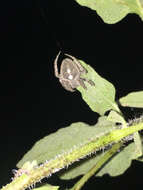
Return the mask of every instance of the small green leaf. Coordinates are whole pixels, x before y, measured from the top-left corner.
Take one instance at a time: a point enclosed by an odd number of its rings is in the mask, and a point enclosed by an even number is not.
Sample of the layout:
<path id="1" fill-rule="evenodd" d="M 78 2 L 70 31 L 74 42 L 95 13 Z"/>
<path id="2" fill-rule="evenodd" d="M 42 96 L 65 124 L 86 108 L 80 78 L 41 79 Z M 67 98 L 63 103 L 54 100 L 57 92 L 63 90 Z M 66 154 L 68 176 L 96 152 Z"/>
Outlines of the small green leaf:
<path id="1" fill-rule="evenodd" d="M 84 100 L 89 106 L 93 111 L 99 113 L 100 115 L 104 115 L 105 112 L 112 109 L 118 112 L 120 112 L 120 111 L 115 101 L 115 89 L 113 85 L 109 82 L 96 73 L 96 71 L 91 67 L 85 63 L 83 61 L 79 60 L 82 65 L 87 71 L 88 72 L 80 77 L 84 76 L 83 77 L 94 82 L 95 86 L 92 85 L 87 82 L 85 82 L 87 89 L 84 89 L 84 88 L 80 86 L 77 88 L 81 93 Z"/>
<path id="2" fill-rule="evenodd" d="M 56 156 L 70 150 L 75 146 L 80 146 L 80 145 L 85 143 L 86 142 L 90 140 L 88 139 L 95 137 L 99 137 L 99 134 L 103 134 L 108 132 L 115 128 L 115 126 L 113 122 L 107 121 L 107 117 L 101 117 L 96 125 L 92 126 L 90 126 L 87 124 L 80 122 L 71 124 L 69 127 L 63 128 L 54 133 L 47 136 L 42 139 L 35 144 L 29 152 L 25 154 L 25 155 L 22 159 L 17 165 L 19 168 L 22 167 L 25 162 L 30 161 L 36 160 L 38 164 L 54 158 Z"/>
<path id="3" fill-rule="evenodd" d="M 142 20 L 143 18 L 143 4 L 142 0 L 76 0 L 80 5 L 89 7 L 90 8 L 97 11 L 97 15 L 98 13 L 101 18 L 102 18 L 105 23 L 112 24 L 119 22 L 122 19 L 128 14 L 130 13 L 134 13 L 138 14 L 141 18 Z"/>
<path id="4" fill-rule="evenodd" d="M 110 112 L 107 118 L 107 120 L 117 123 L 116 122 L 123 124 L 123 126 L 126 126 L 126 122 L 121 114 L 113 110 L 111 111 Z"/>
<path id="5" fill-rule="evenodd" d="M 131 107 L 143 108 L 143 91 L 138 91 L 140 92 L 134 92 L 130 93 L 127 95 L 119 99 L 119 101 L 122 106 Z"/>

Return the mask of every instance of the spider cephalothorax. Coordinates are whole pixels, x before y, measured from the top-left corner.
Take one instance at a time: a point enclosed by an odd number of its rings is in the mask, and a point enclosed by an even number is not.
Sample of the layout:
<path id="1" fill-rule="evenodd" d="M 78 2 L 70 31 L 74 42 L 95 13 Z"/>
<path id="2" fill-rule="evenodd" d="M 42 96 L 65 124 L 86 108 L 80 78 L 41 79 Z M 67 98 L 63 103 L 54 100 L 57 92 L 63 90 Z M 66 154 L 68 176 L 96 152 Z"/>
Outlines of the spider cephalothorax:
<path id="1" fill-rule="evenodd" d="M 60 69 L 60 74 L 58 71 L 58 65 L 57 67 L 58 58 L 61 52 L 59 52 L 55 59 L 54 64 L 55 76 L 60 79 L 59 80 L 63 87 L 67 90 L 73 92 L 75 88 L 79 87 L 77 86 L 82 86 L 85 90 L 86 88 L 84 81 L 85 81 L 89 82 L 92 86 L 93 85 L 95 84 L 91 81 L 87 79 L 81 77 L 81 74 L 83 74 L 87 72 L 86 70 L 75 57 L 71 56 L 72 55 L 64 54 L 68 57 L 64 59 L 63 58 Z"/>

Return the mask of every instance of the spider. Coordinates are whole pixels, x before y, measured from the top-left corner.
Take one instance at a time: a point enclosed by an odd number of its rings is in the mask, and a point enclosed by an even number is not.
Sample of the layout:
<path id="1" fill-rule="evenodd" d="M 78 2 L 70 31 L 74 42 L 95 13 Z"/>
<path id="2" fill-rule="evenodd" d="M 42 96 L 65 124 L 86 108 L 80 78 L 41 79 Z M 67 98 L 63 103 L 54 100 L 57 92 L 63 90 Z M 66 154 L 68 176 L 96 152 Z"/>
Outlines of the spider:
<path id="1" fill-rule="evenodd" d="M 79 86 L 81 86 L 85 89 L 87 89 L 87 88 L 84 83 L 86 81 L 92 85 L 94 85 L 94 82 L 92 81 L 81 77 L 81 74 L 87 73 L 86 69 L 84 68 L 76 58 L 68 54 L 65 54 L 68 58 L 63 59 L 61 65 L 60 69 L 60 73 L 58 72 L 58 68 L 57 64 L 59 56 L 61 52 L 59 52 L 55 59 L 54 64 L 54 66 L 55 76 L 60 79 L 59 80 L 62 86 L 67 90 L 72 92 L 76 90 L 73 90 Z"/>

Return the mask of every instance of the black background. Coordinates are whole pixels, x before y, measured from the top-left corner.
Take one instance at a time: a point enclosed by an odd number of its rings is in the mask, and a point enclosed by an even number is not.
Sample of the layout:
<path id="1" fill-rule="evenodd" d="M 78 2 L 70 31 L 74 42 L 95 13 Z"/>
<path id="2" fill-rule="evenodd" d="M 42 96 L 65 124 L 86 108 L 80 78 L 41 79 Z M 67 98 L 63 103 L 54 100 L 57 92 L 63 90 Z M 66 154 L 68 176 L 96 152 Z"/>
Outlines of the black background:
<path id="1" fill-rule="evenodd" d="M 142 64 L 142 49 L 143 23 L 139 17 L 134 14 L 126 16 L 123 20 L 114 25 L 105 24 L 99 16 L 93 11 L 87 8 L 79 6 L 74 0 L 48 1 L 39 1 L 9 2 L 5 1 L 1 6 L 0 17 L 0 44 L 1 48 L 0 55 L 0 123 L 1 130 L 0 135 L 0 186 L 6 184 L 12 176 L 12 169 L 16 168 L 16 164 L 37 140 L 63 127 L 67 126 L 73 122 L 82 121 L 91 124 L 95 124 L 98 117 L 98 113 L 93 113 L 82 99 L 78 92 L 71 93 L 62 88 L 62 87 L 54 75 L 53 64 L 55 57 L 60 49 L 64 52 L 83 60 L 92 66 L 102 76 L 114 84 L 117 90 L 116 98 L 123 96 L 132 91 L 143 90 Z M 126 171 L 124 175 L 114 178 L 112 178 L 106 175 L 102 178 L 92 179 L 85 185 L 84 189 L 102 188 L 106 187 L 110 188 L 125 189 L 136 189 L 143 185 L 142 178 L 143 167 L 141 163 L 134 161 L 131 167 Z M 127 118 L 133 118 L 142 114 L 142 110 L 138 109 L 129 109 L 126 111 Z M 52 182 L 50 178 L 50 182 L 56 185 L 64 184 L 55 177 Z M 67 187 L 69 182 L 66 182 Z"/>

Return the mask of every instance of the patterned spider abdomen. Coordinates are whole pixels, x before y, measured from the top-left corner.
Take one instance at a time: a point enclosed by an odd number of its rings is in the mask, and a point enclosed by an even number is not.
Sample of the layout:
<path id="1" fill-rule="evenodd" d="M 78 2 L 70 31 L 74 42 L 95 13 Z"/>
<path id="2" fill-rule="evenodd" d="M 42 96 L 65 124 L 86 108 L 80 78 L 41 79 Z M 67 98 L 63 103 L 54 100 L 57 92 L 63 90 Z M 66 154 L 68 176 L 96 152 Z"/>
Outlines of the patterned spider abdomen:
<path id="1" fill-rule="evenodd" d="M 70 59 L 67 58 L 63 60 L 61 67 L 61 74 L 64 79 L 73 80 L 78 76 L 79 76 L 79 72 L 76 66 L 76 64 L 74 64 L 74 62 Z"/>

